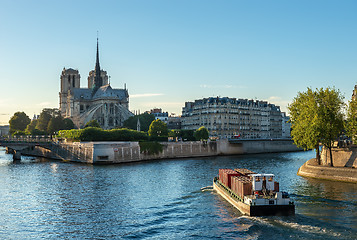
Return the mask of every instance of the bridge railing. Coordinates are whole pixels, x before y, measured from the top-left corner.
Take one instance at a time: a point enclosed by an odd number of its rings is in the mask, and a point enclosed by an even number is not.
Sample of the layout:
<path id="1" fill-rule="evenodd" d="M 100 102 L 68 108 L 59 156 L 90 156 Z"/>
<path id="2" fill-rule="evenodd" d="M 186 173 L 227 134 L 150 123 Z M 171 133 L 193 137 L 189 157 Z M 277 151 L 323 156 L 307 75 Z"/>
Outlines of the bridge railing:
<path id="1" fill-rule="evenodd" d="M 8 135 L 9 136 L 4 136 L 0 137 L 0 141 L 5 142 L 21 142 L 26 143 L 31 142 L 35 143 L 37 142 L 41 143 L 48 142 L 52 142 L 52 140 L 51 136 L 46 135 L 40 136 L 22 135 L 18 136 L 14 136 Z"/>

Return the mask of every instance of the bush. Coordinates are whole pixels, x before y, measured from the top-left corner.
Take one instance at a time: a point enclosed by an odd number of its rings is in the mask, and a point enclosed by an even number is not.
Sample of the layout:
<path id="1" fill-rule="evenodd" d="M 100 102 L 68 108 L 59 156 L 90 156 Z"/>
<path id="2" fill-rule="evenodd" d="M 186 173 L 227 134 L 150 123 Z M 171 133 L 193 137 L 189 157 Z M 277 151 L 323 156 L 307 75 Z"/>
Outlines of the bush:
<path id="1" fill-rule="evenodd" d="M 150 136 L 149 139 L 150 141 L 163 142 L 167 142 L 168 141 L 168 137 L 156 136 Z"/>
<path id="2" fill-rule="evenodd" d="M 195 137 L 197 141 L 203 140 L 207 140 L 209 137 L 209 131 L 203 126 L 202 126 L 194 132 L 194 137 Z"/>
<path id="3" fill-rule="evenodd" d="M 13 136 L 21 136 L 26 135 L 25 131 L 23 131 L 17 130 L 19 131 L 15 131 L 13 134 Z"/>
<path id="4" fill-rule="evenodd" d="M 140 150 L 141 153 L 145 153 L 149 155 L 159 154 L 159 153 L 163 151 L 163 145 L 157 142 L 139 142 Z"/>
<path id="5" fill-rule="evenodd" d="M 60 130 L 58 134 L 59 139 L 60 138 L 64 138 L 71 141 L 80 141 L 80 136 L 81 130 L 73 129 L 71 130 Z"/>
<path id="6" fill-rule="evenodd" d="M 58 137 L 67 139 L 73 141 L 147 141 L 148 137 L 146 133 L 128 129 L 120 129 L 104 130 L 100 128 L 92 127 L 86 127 L 88 128 L 77 130 L 74 129 L 70 130 L 63 130 L 59 132 Z"/>
<path id="7" fill-rule="evenodd" d="M 30 135 L 36 136 L 40 136 L 48 134 L 46 132 L 35 128 L 35 129 L 32 130 Z"/>

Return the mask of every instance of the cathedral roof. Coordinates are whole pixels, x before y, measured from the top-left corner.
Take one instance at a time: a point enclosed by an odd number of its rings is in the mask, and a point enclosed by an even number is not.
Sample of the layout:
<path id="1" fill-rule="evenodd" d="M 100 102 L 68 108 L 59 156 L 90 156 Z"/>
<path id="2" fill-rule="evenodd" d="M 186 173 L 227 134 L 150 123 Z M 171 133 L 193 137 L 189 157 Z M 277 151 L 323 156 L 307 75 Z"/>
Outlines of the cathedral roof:
<path id="1" fill-rule="evenodd" d="M 84 99 L 89 100 L 93 97 L 91 95 L 92 93 L 92 89 L 86 88 L 73 88 L 72 91 L 73 91 L 74 99 Z"/>
<path id="2" fill-rule="evenodd" d="M 122 89 L 112 89 L 110 85 L 109 84 L 101 87 L 97 90 L 93 97 L 93 99 L 97 99 L 102 98 L 100 99 L 107 98 L 105 99 L 111 98 L 124 99 L 127 97 L 127 93 L 126 90 Z"/>
<path id="3" fill-rule="evenodd" d="M 127 91 L 124 89 L 112 89 L 110 85 L 104 85 L 97 90 L 93 96 L 92 95 L 92 89 L 88 88 L 74 88 L 73 87 L 72 92 L 74 99 L 79 100 L 81 99 L 86 100 L 107 99 L 116 99 L 120 100 L 124 99 L 128 97 Z"/>

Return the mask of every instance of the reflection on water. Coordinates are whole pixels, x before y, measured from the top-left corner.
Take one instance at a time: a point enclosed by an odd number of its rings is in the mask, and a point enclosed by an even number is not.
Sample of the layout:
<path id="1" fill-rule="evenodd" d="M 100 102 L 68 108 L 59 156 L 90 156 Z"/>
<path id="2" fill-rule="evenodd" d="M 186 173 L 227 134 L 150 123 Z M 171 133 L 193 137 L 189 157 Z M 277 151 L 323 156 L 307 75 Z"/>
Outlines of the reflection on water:
<path id="1" fill-rule="evenodd" d="M 303 178 L 296 175 L 297 169 L 308 159 L 315 157 L 313 152 L 270 154 L 156 161 L 106 166 L 95 166 L 24 157 L 20 163 L 13 163 L 11 155 L 5 155 L 3 148 L 0 153 L 0 239 L 128 239 L 132 238 L 163 239 L 304 239 L 355 239 L 357 232 L 357 221 L 356 204 L 357 184 L 315 180 Z M 296 204 L 296 215 L 288 217 L 249 217 L 243 215 L 213 191 L 201 191 L 200 188 L 212 185 L 212 178 L 218 174 L 218 168 L 235 168 L 242 167 L 258 172 L 275 174 L 282 190 L 290 192 Z"/>

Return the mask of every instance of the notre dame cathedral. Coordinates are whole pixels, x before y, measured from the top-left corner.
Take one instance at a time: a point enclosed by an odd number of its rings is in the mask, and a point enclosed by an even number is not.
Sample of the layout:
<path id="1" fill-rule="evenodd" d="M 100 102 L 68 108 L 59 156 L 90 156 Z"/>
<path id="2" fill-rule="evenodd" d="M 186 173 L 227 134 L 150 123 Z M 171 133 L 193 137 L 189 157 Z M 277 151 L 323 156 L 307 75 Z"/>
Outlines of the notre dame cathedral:
<path id="1" fill-rule="evenodd" d="M 129 100 L 128 89 L 113 89 L 108 82 L 108 77 L 107 72 L 100 69 L 99 58 L 98 38 L 97 43 L 96 62 L 95 69 L 89 72 L 88 81 L 88 88 L 80 88 L 80 76 L 79 71 L 71 68 L 63 68 L 60 79 L 61 83 L 61 89 L 59 96 L 60 112 L 64 118 L 70 118 L 78 128 L 83 128 L 88 121 L 97 120 L 103 129 L 110 129 L 122 126 L 124 121 L 128 118 L 133 115 L 128 109 Z"/>

